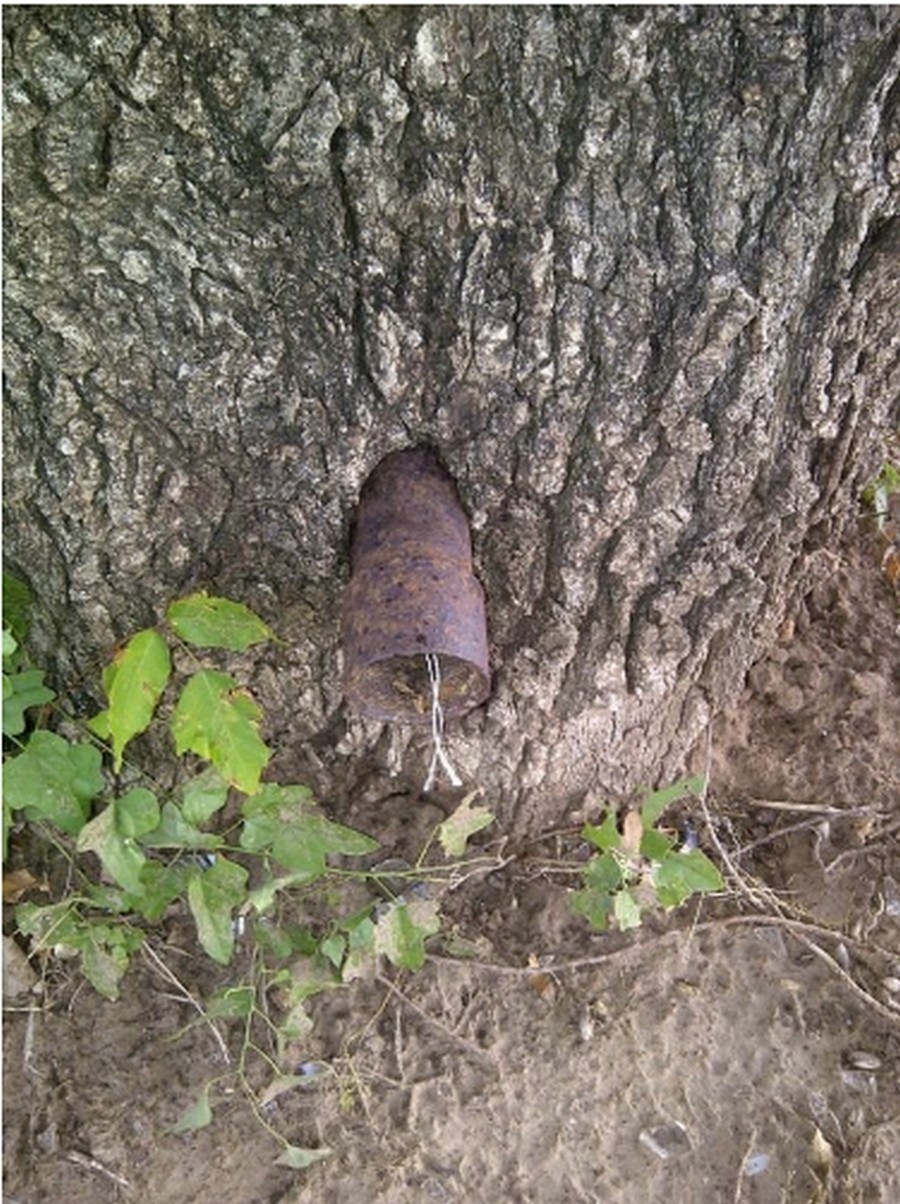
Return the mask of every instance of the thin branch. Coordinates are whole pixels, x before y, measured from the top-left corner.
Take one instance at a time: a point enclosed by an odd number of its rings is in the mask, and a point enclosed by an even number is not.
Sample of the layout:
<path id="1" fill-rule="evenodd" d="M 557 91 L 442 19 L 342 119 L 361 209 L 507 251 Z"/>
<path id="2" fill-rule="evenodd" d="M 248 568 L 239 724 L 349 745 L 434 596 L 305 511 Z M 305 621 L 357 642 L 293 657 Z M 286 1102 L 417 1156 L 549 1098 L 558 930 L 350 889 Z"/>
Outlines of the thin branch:
<path id="1" fill-rule="evenodd" d="M 68 1151 L 63 1155 L 67 1160 L 81 1167 L 101 1174 L 123 1188 L 130 1189 L 131 1185 L 127 1179 L 110 1170 L 96 1159 L 82 1154 L 76 1151 Z"/>
<path id="2" fill-rule="evenodd" d="M 820 815 L 816 817 L 804 820 L 769 833 L 745 845 L 740 846 L 736 852 L 736 856 L 743 856 L 777 840 L 782 837 L 798 832 L 816 828 L 824 822 Z"/>
<path id="3" fill-rule="evenodd" d="M 827 965 L 852 992 L 877 1013 L 894 1024 L 900 1026 L 900 1012 L 894 1010 L 876 999 L 864 988 L 829 954 L 818 945 L 799 932 L 793 930 L 792 935 L 810 951 Z"/>
<path id="4" fill-rule="evenodd" d="M 201 1003 L 197 1000 L 153 949 L 146 942 L 142 947 L 142 951 L 157 971 L 171 984 L 175 987 L 179 994 L 179 998 L 196 1010 L 215 1038 L 225 1065 L 231 1065 L 231 1058 L 223 1037 L 204 1009 Z"/>
<path id="5" fill-rule="evenodd" d="M 379 974 L 376 979 L 387 987 L 389 991 L 423 1019 L 446 1035 L 449 1039 L 480 1058 L 493 1062 L 493 1059 L 488 1051 L 455 1033 L 438 1019 L 417 1004 L 407 995 L 399 989 L 393 981 L 386 976 Z"/>
<path id="6" fill-rule="evenodd" d="M 877 804 L 869 804 L 857 806 L 814 803 L 808 802 L 796 802 L 788 800 L 773 800 L 753 798 L 742 798 L 733 805 L 741 807 L 747 806 L 765 810 L 777 810 L 789 812 L 808 813 L 819 815 L 831 815 L 839 817 L 847 817 L 868 814 L 883 809 Z"/>
<path id="7" fill-rule="evenodd" d="M 706 799 L 706 788 L 698 797 L 709 836 L 721 861 L 725 866 L 738 889 L 756 908 L 764 911 L 770 907 L 781 913 L 781 906 L 775 894 L 765 886 L 755 888 L 736 864 L 720 839 L 709 811 Z"/>
<path id="8" fill-rule="evenodd" d="M 559 974 L 597 967 L 617 957 L 639 953 L 649 946 L 684 936 L 686 930 L 679 928 L 591 956 L 541 967 L 512 965 L 436 955 L 430 955 L 429 960 L 459 969 L 473 968 L 518 977 L 532 977 L 541 971 Z M 867 953 L 876 953 L 889 958 L 894 956 L 890 951 L 858 940 L 838 930 L 777 914 L 758 913 L 751 915 L 739 915 L 704 921 L 691 927 L 691 934 L 732 926 L 771 927 L 783 928 L 804 942 L 808 941 L 808 934 L 822 936 Z M 872 999 L 878 1010 L 900 1022 L 900 1014 Z M 823 955 L 841 971 L 842 977 L 853 980 L 829 954 Z M 853 983 L 868 999 L 873 998 Z"/>

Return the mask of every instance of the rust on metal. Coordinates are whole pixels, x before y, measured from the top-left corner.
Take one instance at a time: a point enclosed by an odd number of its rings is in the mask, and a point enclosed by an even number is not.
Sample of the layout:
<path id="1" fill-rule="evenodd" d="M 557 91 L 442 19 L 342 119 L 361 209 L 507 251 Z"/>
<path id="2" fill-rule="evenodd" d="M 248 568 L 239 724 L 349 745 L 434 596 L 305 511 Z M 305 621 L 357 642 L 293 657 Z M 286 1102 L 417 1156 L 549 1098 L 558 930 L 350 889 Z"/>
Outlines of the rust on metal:
<path id="1" fill-rule="evenodd" d="M 440 702 L 447 717 L 460 716 L 485 700 L 490 690 L 484 593 L 473 572 L 469 525 L 452 479 L 431 449 L 415 448 L 391 453 L 376 466 L 362 489 L 352 547 L 351 578 L 343 605 L 344 695 L 352 708 L 365 717 L 410 723 L 431 722 L 431 687 L 426 658 L 429 652 L 439 655 L 441 671 Z"/>

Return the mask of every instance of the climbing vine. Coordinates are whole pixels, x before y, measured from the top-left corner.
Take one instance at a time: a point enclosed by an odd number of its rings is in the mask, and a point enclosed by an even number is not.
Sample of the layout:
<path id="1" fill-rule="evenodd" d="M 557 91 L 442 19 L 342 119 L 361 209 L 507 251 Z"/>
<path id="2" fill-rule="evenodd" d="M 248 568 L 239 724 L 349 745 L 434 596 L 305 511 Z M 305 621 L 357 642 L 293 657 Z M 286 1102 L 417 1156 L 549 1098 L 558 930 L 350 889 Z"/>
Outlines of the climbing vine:
<path id="1" fill-rule="evenodd" d="M 84 975 L 101 995 L 115 1001 L 129 964 L 140 949 L 158 961 L 148 937 L 173 905 L 188 909 L 204 952 L 219 965 L 231 964 L 238 943 L 251 950 L 246 980 L 214 994 L 200 1009 L 208 1023 L 227 1018 L 245 1024 L 240 1063 L 209 1083 L 173 1127 L 180 1132 L 210 1123 L 216 1088 L 236 1075 L 258 1117 L 283 1146 L 279 1162 L 300 1169 L 328 1153 L 294 1146 L 272 1128 L 244 1071 L 250 1052 L 262 1058 L 272 1071 L 266 1098 L 301 1081 L 283 1069 L 289 1050 L 295 1054 L 314 1026 L 307 1002 L 315 995 L 381 972 L 382 964 L 409 971 L 421 969 L 441 928 L 440 888 L 497 865 L 497 859 L 469 843 L 495 819 L 472 791 L 432 833 L 414 865 L 380 860 L 377 838 L 329 819 L 306 784 L 262 780 L 272 753 L 260 733 L 264 713 L 248 688 L 220 666 L 221 657 L 278 637 L 263 620 L 240 602 L 199 592 L 171 602 L 160 625 L 137 632 L 117 650 L 101 676 L 106 705 L 84 723 L 57 710 L 56 696 L 25 655 L 30 597 L 21 582 L 4 576 L 3 685 L 4 780 L 3 855 L 6 863 L 10 834 L 36 833 L 70 862 L 64 889 L 48 902 L 24 896 L 14 909 L 16 929 L 37 962 L 76 956 Z M 585 826 L 582 837 L 596 852 L 586 864 L 571 867 L 583 884 L 570 894 L 572 907 L 596 928 L 636 926 L 648 907 L 672 908 L 691 895 L 720 888 L 718 869 L 696 848 L 676 848 L 676 837 L 657 826 L 666 806 L 700 787 L 696 780 L 651 795 L 618 826 L 611 809 L 599 827 Z M 165 728 L 180 767 L 175 788 L 165 791 L 128 755 L 132 742 L 156 724 Z M 269 1032 L 272 1056 L 252 1036 L 258 1024 Z M 265 1003 L 277 1000 L 277 1021 Z"/>

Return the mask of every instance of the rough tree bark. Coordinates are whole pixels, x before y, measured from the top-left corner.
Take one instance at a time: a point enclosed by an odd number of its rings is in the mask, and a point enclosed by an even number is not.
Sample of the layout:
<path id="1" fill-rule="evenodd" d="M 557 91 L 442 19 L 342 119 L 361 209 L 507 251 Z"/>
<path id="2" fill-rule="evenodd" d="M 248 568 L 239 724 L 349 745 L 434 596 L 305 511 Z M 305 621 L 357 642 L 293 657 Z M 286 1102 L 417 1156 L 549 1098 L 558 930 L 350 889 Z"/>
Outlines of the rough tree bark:
<path id="1" fill-rule="evenodd" d="M 37 599 L 36 650 L 63 685 L 91 675 L 116 640 L 157 619 L 168 599 L 195 586 L 232 594 L 258 608 L 289 642 L 247 661 L 283 771 L 307 776 L 331 798 L 369 783 L 374 794 L 422 784 L 427 736 L 348 719 L 340 697 L 338 610 L 347 575 L 347 532 L 362 480 L 388 449 L 433 442 L 458 480 L 473 523 L 477 567 L 488 596 L 494 679 L 491 701 L 450 732 L 452 755 L 468 779 L 484 786 L 519 830 L 551 823 L 588 792 L 619 791 L 678 772 L 686 751 L 784 620 L 793 593 L 818 571 L 873 466 L 878 434 L 898 416 L 898 11 L 887 8 L 354 8 L 6 8 L 4 38 L 7 125 L 5 142 L 7 565 L 30 582 Z"/>

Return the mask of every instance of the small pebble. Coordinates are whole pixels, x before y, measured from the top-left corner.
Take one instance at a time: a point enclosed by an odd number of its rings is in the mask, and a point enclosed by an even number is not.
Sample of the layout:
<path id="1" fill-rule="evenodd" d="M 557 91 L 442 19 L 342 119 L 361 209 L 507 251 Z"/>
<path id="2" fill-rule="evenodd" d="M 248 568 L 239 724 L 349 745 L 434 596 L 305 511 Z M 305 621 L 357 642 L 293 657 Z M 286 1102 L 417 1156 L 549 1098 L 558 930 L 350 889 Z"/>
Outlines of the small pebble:
<path id="1" fill-rule="evenodd" d="M 684 1125 L 679 1122 L 675 1122 L 670 1124 L 658 1126 L 652 1129 L 640 1131 L 639 1141 L 647 1148 L 662 1160 L 667 1160 L 671 1157 L 685 1152 L 691 1149 L 691 1143 Z"/>
<path id="2" fill-rule="evenodd" d="M 769 1155 L 762 1153 L 755 1153 L 748 1156 L 744 1161 L 743 1174 L 748 1177 L 753 1177 L 760 1174 L 766 1170 L 770 1161 Z"/>
<path id="3" fill-rule="evenodd" d="M 845 1068 L 840 1070 L 840 1076 L 842 1083 L 852 1091 L 865 1095 L 877 1095 L 877 1085 L 874 1076 L 870 1073 L 858 1070 Z"/>
<path id="4" fill-rule="evenodd" d="M 882 1065 L 881 1059 L 875 1055 L 865 1051 L 857 1050 L 848 1054 L 847 1059 L 848 1065 L 856 1069 L 867 1071 L 876 1071 L 880 1069 Z"/>
<path id="5" fill-rule="evenodd" d="M 900 993 L 900 978 L 891 976 L 882 979 L 882 985 L 884 986 L 885 990 L 892 994 Z"/>

